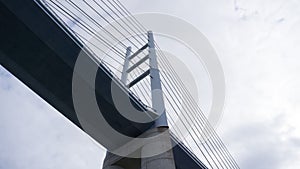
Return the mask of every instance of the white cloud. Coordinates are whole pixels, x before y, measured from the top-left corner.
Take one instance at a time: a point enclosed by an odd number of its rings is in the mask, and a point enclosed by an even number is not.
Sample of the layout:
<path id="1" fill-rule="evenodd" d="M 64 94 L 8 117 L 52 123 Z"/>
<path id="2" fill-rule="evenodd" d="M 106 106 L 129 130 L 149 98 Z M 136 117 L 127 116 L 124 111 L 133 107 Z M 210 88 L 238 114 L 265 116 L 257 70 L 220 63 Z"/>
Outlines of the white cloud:
<path id="1" fill-rule="evenodd" d="M 270 0 L 258 0 L 250 1 L 246 0 L 226 1 L 191 1 L 164 1 L 162 5 L 140 5 L 138 11 L 161 12 L 171 14 L 187 20 L 203 32 L 212 43 L 218 53 L 224 69 L 227 87 L 227 98 L 223 121 L 218 129 L 229 149 L 241 165 L 241 168 L 295 168 L 299 166 L 298 160 L 300 156 L 297 152 L 300 126 L 298 122 L 299 116 L 299 80 L 300 64 L 298 56 L 300 52 L 299 44 L 300 22 L 299 15 L 300 1 Z M 271 167 L 269 163 L 277 164 Z M 232 139 L 231 135 L 237 136 Z"/>

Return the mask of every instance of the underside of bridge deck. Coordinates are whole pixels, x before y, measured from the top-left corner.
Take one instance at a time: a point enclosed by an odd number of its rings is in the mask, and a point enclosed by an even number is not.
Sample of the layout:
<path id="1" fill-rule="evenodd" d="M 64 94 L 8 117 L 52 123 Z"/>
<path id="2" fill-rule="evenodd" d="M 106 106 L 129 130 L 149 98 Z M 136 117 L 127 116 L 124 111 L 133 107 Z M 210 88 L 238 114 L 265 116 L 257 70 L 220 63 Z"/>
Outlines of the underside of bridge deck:
<path id="1" fill-rule="evenodd" d="M 0 64 L 13 74 L 32 90 L 55 108 L 78 127 L 83 129 L 77 117 L 73 103 L 72 94 L 72 81 L 74 68 L 78 55 L 81 50 L 81 47 L 74 37 L 61 29 L 60 25 L 56 23 L 32 0 L 0 0 L 0 46 Z M 114 83 L 108 73 L 104 72 L 105 68 L 100 65 L 95 82 L 95 89 L 91 88 L 90 90 L 95 90 L 97 101 L 101 103 L 99 107 L 105 118 L 114 129 L 121 133 L 134 137 L 138 136 L 148 130 L 153 124 L 152 122 L 146 123 L 136 123 L 129 120 L 122 116 L 119 111 L 115 108 L 109 93 L 111 87 L 111 83 Z M 204 165 L 199 165 L 181 146 L 177 145 L 173 149 L 176 166 L 179 169 L 205 168 Z M 106 138 L 107 141 L 99 140 L 94 138 L 106 147 L 113 147 L 125 143 Z M 138 163 L 140 159 L 119 158 L 118 163 L 126 163 L 134 161 Z M 86 62 L 91 65 L 97 64 L 88 57 L 86 52 Z M 129 95 L 123 90 L 119 90 L 124 95 Z M 90 85 L 82 79 L 82 84 Z M 140 104 L 133 100 L 131 104 Z M 106 134 L 102 137 L 109 137 Z M 101 129 L 99 129 L 99 134 L 101 134 Z M 142 105 L 134 105 L 138 107 Z"/>

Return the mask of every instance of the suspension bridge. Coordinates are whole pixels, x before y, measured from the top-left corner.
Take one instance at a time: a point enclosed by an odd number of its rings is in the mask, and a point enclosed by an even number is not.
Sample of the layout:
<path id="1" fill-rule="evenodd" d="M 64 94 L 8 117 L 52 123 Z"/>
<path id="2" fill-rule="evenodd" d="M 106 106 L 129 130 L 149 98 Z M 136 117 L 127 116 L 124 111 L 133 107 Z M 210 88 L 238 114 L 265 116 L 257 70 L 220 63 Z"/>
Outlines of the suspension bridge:
<path id="1" fill-rule="evenodd" d="M 1 24 L 0 33 L 1 37 L 0 64 L 8 70 L 77 126 L 87 133 L 108 150 L 103 167 L 107 169 L 111 168 L 138 169 L 142 168 L 207 169 L 238 169 L 238 165 L 195 101 L 155 40 L 155 34 L 143 26 L 125 7 L 119 0 L 1 0 L 0 7 L 0 16 Z M 94 93 L 98 107 L 109 126 L 118 132 L 131 138 L 136 138 L 164 134 L 158 140 L 146 143 L 130 151 L 129 155 L 119 155 L 115 150 L 128 144 L 132 139 L 117 139 L 109 134 L 104 126 L 98 124 L 97 117 L 92 109 L 90 115 L 94 114 L 93 118 L 87 118 L 85 113 L 83 121 L 77 112 L 74 97 L 74 85 L 74 80 L 89 93 Z M 92 85 L 87 78 L 87 72 L 75 71 L 78 60 L 89 68 L 95 68 L 95 78 Z M 113 92 L 117 95 L 117 99 L 127 107 L 133 107 L 138 111 L 130 111 L 117 108 Z M 166 151 L 152 156 L 143 156 L 158 147 L 167 147 Z M 138 122 L 125 117 L 139 117 L 144 122 Z M 125 102 L 122 98 L 128 98 L 130 102 Z M 183 94 L 185 102 L 179 97 Z M 82 121 L 87 122 L 87 128 Z M 130 153 L 135 154 L 134 158 Z"/>

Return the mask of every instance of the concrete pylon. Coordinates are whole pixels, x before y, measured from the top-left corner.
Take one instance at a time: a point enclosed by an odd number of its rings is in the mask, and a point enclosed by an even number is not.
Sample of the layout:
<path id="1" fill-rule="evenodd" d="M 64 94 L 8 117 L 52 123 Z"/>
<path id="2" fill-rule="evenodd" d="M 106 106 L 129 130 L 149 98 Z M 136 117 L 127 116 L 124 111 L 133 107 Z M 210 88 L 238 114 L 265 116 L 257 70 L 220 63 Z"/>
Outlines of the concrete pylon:
<path id="1" fill-rule="evenodd" d="M 141 169 L 176 169 L 175 165 L 170 136 L 170 134 L 168 130 L 168 127 L 157 127 L 159 128 L 154 128 L 150 130 L 145 133 L 147 137 L 154 137 L 149 142 L 145 144 L 141 150 L 141 154 L 143 158 L 141 160 Z M 159 154 L 156 153 L 159 152 Z"/>
<path id="2" fill-rule="evenodd" d="M 105 160 L 103 165 L 103 169 L 176 169 L 173 153 L 171 141 L 170 134 L 167 127 L 156 127 L 158 128 L 153 128 L 144 133 L 143 136 L 148 138 L 144 145 L 138 150 L 141 158 L 133 158 L 123 157 L 107 152 Z"/>
<path id="3" fill-rule="evenodd" d="M 127 49 L 121 79 L 122 82 L 129 88 L 136 84 L 148 75 L 150 75 L 151 95 L 152 107 L 159 116 L 155 119 L 154 124 L 151 129 L 142 134 L 143 140 L 140 147 L 134 148 L 132 152 L 137 153 L 139 158 L 135 158 L 121 157 L 108 152 L 104 164 L 104 168 L 108 167 L 119 166 L 125 169 L 176 169 L 174 159 L 170 135 L 168 125 L 167 118 L 164 101 L 159 69 L 153 33 L 152 31 L 148 31 L 148 43 L 136 52 L 131 55 L 131 49 L 129 46 Z M 129 72 L 137 67 L 148 59 L 149 61 L 149 69 L 143 77 L 144 73 L 128 84 L 126 84 L 127 78 Z M 129 68 L 129 61 L 148 47 L 149 54 L 135 63 Z M 131 149 L 132 147 L 125 145 L 122 147 L 126 149 L 128 148 Z M 135 146 L 134 143 L 130 145 Z"/>

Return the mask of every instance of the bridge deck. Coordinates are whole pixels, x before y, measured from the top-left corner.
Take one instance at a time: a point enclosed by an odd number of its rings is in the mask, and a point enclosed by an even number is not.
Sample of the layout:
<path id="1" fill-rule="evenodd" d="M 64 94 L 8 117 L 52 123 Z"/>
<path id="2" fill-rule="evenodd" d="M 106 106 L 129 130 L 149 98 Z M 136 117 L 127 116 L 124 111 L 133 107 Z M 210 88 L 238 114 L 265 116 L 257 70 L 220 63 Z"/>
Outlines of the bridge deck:
<path id="1" fill-rule="evenodd" d="M 1 24 L 0 31 L 0 64 L 3 66 L 30 88 L 80 128 L 82 128 L 76 115 L 74 108 L 72 97 L 72 83 L 73 71 L 77 57 L 82 48 L 46 14 L 31 0 L 1 0 L 0 5 L 0 20 Z M 136 137 L 151 127 L 154 123 L 135 123 L 123 117 L 114 106 L 110 95 L 106 91 L 110 91 L 111 83 L 114 83 L 108 74 L 102 71 L 107 68 L 103 67 L 98 70 L 97 77 L 95 82 L 97 101 L 101 102 L 101 109 L 103 114 L 112 126 L 118 131 L 127 135 Z M 201 168 L 197 162 L 186 153 L 182 147 L 176 146 L 174 151 L 176 162 L 176 166 L 181 169 Z M 106 141 L 100 143 L 105 146 L 112 147 L 121 143 L 116 140 L 116 142 Z M 91 65 L 96 64 L 87 55 L 86 60 Z M 82 80 L 83 84 L 90 85 Z M 140 103 L 132 101 L 133 104 L 138 104 Z M 129 95 L 125 92 L 120 94 Z M 138 107 L 142 105 L 134 105 Z M 105 135 L 102 137 L 109 137 Z M 118 90 L 121 92 L 124 90 Z"/>

